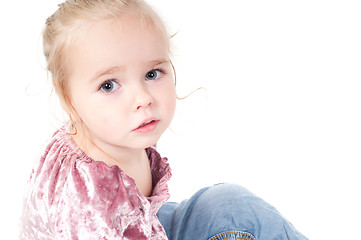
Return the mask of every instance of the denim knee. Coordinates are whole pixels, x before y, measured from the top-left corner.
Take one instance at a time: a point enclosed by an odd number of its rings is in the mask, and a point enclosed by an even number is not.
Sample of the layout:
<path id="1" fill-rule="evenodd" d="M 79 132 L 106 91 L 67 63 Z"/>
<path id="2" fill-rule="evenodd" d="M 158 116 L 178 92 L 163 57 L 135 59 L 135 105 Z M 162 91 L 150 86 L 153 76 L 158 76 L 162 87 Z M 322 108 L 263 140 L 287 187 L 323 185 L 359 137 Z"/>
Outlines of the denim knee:
<path id="1" fill-rule="evenodd" d="M 228 239 L 255 239 L 252 232 L 254 229 L 248 225 L 250 224 L 244 224 L 243 221 L 248 221 L 247 218 L 243 218 L 242 207 L 246 205 L 243 203 L 250 193 L 245 189 L 237 185 L 229 184 L 218 184 L 211 187 L 203 188 L 193 195 L 192 198 L 181 203 L 176 214 L 175 219 L 183 219 L 177 228 L 184 233 L 178 234 L 179 239 L 209 239 L 213 240 Z M 191 233 L 192 237 L 189 237 L 187 232 Z"/>
<path id="2" fill-rule="evenodd" d="M 302 239 L 306 239 L 303 235 L 296 230 L 291 223 L 286 220 L 275 208 L 246 189 L 238 185 L 230 184 L 219 184 L 211 187 L 200 196 L 205 205 L 204 209 L 209 209 L 207 214 L 208 214 L 209 219 L 212 219 L 212 228 L 214 228 L 218 231 L 240 231 L 244 239 L 290 239 L 295 240 Z M 224 238 L 213 238 L 216 239 L 226 239 Z M 240 239 L 238 238 L 230 238 L 233 239 Z"/>
<path id="3" fill-rule="evenodd" d="M 238 232 L 236 233 L 249 237 L 245 239 L 253 239 L 253 234 L 256 230 L 254 225 L 251 222 L 248 211 L 249 207 L 249 203 L 252 199 L 254 195 L 252 194 L 244 188 L 238 185 L 221 183 L 208 188 L 200 194 L 194 204 L 194 211 L 198 212 L 198 221 L 204 222 L 209 230 L 209 236 L 213 236 L 209 239 L 224 239 L 223 237 L 231 233 Z M 214 236 L 218 236 L 218 238 L 214 238 Z M 222 233 L 228 233 L 225 235 Z"/>
<path id="4" fill-rule="evenodd" d="M 214 186 L 201 189 L 188 200 L 184 201 L 179 204 L 175 203 L 169 203 L 160 210 L 159 218 L 164 225 L 169 239 L 207 239 L 211 240 L 230 239 L 295 239 L 306 239 L 299 233 L 280 215 L 276 209 L 244 188 L 240 186 L 232 184 L 218 184 Z"/>

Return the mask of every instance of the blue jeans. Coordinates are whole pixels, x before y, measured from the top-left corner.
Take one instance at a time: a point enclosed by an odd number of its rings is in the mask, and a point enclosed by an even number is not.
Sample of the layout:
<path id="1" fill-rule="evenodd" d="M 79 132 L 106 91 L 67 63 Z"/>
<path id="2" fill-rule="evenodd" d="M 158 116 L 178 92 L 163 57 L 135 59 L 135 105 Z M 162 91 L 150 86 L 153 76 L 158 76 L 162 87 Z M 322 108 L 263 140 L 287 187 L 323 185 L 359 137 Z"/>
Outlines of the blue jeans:
<path id="1" fill-rule="evenodd" d="M 300 233 L 285 219 L 280 214 L 276 209 L 244 188 L 237 185 L 229 184 L 219 184 L 214 186 L 205 188 L 200 190 L 189 199 L 180 203 L 166 202 L 158 212 L 158 217 L 165 230 L 167 235 L 170 240 L 215 240 L 226 239 L 230 240 L 237 239 L 259 240 L 288 239 L 292 240 L 307 239 Z"/>

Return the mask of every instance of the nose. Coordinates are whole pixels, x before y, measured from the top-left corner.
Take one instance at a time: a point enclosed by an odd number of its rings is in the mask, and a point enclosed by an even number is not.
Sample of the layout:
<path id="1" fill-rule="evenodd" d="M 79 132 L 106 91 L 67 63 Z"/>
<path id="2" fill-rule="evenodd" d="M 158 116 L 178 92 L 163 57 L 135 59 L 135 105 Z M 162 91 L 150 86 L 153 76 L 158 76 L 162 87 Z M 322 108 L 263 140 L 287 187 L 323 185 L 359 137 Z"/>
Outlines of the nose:
<path id="1" fill-rule="evenodd" d="M 134 104 L 134 110 L 138 110 L 152 106 L 153 102 L 153 99 L 150 93 L 145 89 L 141 87 L 135 91 Z"/>

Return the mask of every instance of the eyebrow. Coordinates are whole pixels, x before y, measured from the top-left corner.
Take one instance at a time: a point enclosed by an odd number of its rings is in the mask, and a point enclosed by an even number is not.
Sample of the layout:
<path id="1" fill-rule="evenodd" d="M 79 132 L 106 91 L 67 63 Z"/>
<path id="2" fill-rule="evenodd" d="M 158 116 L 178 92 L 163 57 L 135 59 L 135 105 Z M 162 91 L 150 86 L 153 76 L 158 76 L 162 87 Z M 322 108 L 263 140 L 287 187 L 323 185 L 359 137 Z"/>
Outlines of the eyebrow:
<path id="1" fill-rule="evenodd" d="M 91 79 L 91 81 L 95 81 L 100 78 L 100 77 L 105 75 L 110 74 L 117 71 L 124 71 L 125 66 L 112 66 L 112 67 L 105 69 L 104 69 L 97 71 Z"/>
<path id="2" fill-rule="evenodd" d="M 158 65 L 163 64 L 170 61 L 169 59 L 161 58 L 162 59 L 153 60 L 148 62 L 150 66 L 151 65 L 154 66 Z"/>
<path id="3" fill-rule="evenodd" d="M 124 65 L 121 65 L 117 66 L 112 66 L 112 67 L 100 70 L 95 73 L 93 78 L 91 78 L 91 82 L 92 81 L 96 80 L 102 76 L 109 74 L 111 74 L 117 71 L 123 71 L 125 70 L 125 66 Z M 147 62 L 145 65 L 146 66 L 155 66 L 160 65 L 165 63 L 170 62 L 170 60 L 165 58 L 161 58 L 161 59 L 152 60 Z"/>

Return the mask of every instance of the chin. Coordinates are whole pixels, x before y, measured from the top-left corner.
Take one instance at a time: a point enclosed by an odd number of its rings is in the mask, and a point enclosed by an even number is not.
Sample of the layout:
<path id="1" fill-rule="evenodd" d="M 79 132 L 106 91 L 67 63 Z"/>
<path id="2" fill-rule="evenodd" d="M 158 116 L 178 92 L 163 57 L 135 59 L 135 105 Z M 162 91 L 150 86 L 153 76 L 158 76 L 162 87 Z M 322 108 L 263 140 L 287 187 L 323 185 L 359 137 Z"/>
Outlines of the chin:
<path id="1" fill-rule="evenodd" d="M 145 148 L 148 148 L 154 146 L 154 148 L 157 144 L 157 141 L 153 141 L 148 144 L 146 144 Z"/>
<path id="2" fill-rule="evenodd" d="M 157 143 L 159 139 L 159 136 L 158 138 L 146 139 L 142 140 L 144 141 L 137 142 L 139 143 L 134 145 L 137 145 L 137 148 L 143 149 L 148 148 L 152 146 L 155 146 Z"/>

